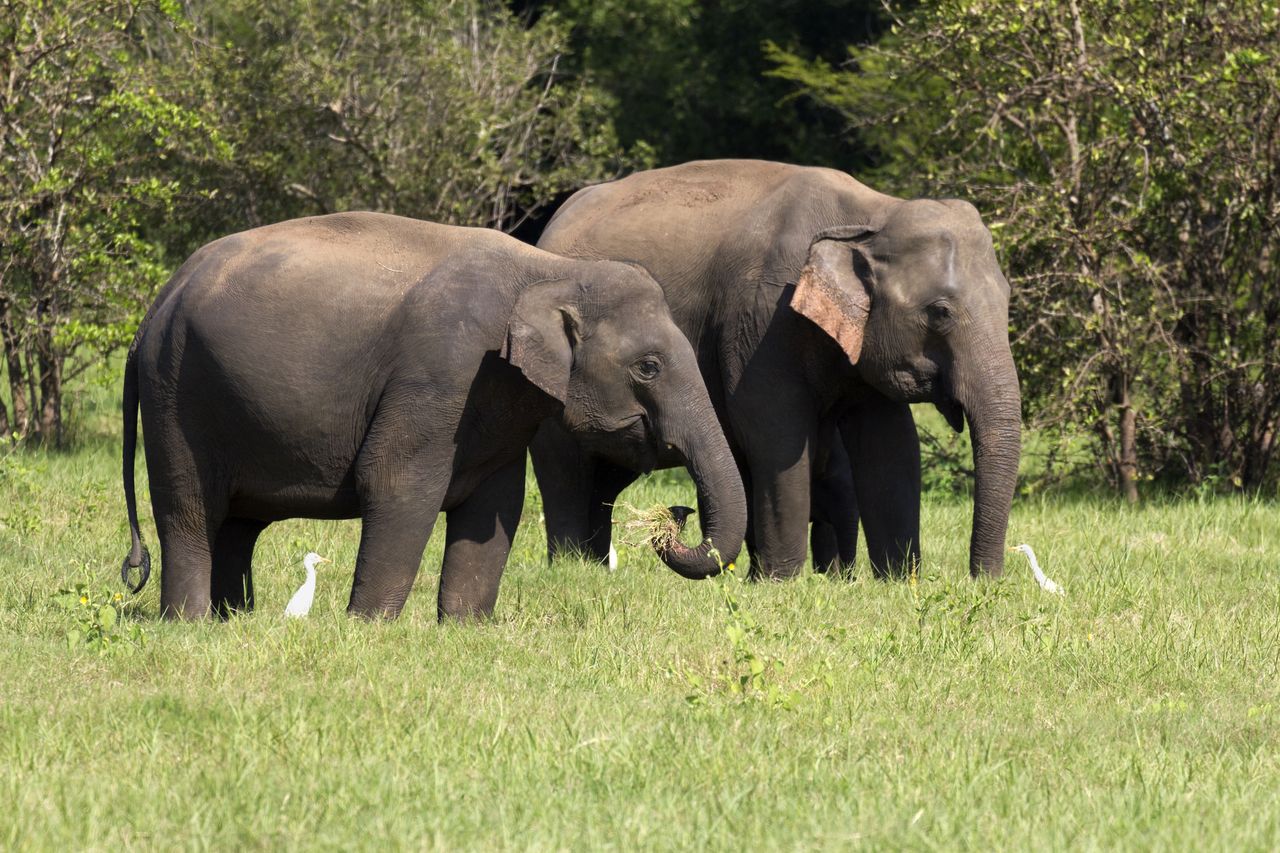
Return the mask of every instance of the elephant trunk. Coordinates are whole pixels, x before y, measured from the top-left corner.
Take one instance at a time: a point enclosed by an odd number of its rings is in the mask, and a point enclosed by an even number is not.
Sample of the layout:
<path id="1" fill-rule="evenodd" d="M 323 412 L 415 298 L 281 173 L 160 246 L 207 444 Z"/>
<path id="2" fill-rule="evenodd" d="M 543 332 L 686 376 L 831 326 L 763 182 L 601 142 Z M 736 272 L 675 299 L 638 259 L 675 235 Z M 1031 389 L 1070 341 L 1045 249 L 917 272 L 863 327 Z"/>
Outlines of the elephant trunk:
<path id="1" fill-rule="evenodd" d="M 998 577 L 1003 571 L 1006 532 L 1019 468 L 1021 432 L 1021 401 L 1016 372 L 1010 356 L 995 370 L 984 371 L 979 380 L 959 396 L 971 433 L 975 479 L 974 509 L 970 553 L 970 573 L 975 577 L 984 574 Z"/>
<path id="2" fill-rule="evenodd" d="M 690 548 L 674 537 L 664 545 L 654 544 L 655 550 L 665 564 L 686 579 L 702 579 L 719 574 L 722 568 L 737 558 L 746 533 L 747 513 L 744 490 L 738 469 L 709 400 L 703 400 L 676 410 L 688 426 L 672 436 L 672 443 L 682 454 L 696 486 L 703 539 L 697 547 Z"/>

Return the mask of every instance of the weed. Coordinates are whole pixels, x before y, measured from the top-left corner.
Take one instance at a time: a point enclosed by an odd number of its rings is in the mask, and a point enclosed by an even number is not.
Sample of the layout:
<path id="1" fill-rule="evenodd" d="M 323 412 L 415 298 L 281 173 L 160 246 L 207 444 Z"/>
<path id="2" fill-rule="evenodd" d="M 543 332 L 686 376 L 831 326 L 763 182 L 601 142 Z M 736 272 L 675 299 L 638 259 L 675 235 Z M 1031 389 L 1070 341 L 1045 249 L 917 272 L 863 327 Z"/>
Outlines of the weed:
<path id="1" fill-rule="evenodd" d="M 138 622 L 127 618 L 133 606 L 120 592 L 95 591 L 87 583 L 77 583 L 55 593 L 51 598 L 56 605 L 68 614 L 71 623 L 66 632 L 68 647 L 73 650 L 86 646 L 101 655 L 127 653 L 144 646 L 147 641 L 147 633 Z"/>

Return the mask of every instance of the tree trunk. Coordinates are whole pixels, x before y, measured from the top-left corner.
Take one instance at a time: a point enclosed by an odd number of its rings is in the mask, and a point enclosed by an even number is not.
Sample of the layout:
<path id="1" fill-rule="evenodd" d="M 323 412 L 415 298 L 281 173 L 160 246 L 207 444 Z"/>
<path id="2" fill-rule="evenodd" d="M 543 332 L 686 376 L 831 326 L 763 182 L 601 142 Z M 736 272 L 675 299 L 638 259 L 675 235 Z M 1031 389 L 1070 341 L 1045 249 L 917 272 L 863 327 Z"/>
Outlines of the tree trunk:
<path id="1" fill-rule="evenodd" d="M 25 434 L 29 426 L 29 415 L 24 386 L 24 376 L 17 337 L 11 320 L 9 302 L 0 300 L 0 344 L 2 342 L 13 409 L 13 417 L 9 424 L 9 429 L 18 434 Z"/>
<path id="2" fill-rule="evenodd" d="M 32 390 L 32 402 L 40 406 L 40 418 L 37 427 L 41 442 L 51 442 L 53 447 L 60 447 L 63 442 L 63 360 L 54 342 L 55 312 L 50 300 L 46 299 L 36 303 L 36 320 L 35 339 L 27 367 L 37 385 Z M 36 365 L 36 370 L 31 370 L 32 365 Z"/>
<path id="3" fill-rule="evenodd" d="M 40 408 L 39 433 L 43 442 L 51 442 L 55 447 L 62 448 L 62 389 L 61 376 L 62 360 L 54 345 L 52 328 L 43 328 L 37 331 L 36 347 L 39 376 Z"/>
<path id="4" fill-rule="evenodd" d="M 1137 504 L 1139 497 L 1137 486 L 1136 412 L 1132 405 L 1126 382 L 1120 406 L 1119 478 L 1121 491 L 1128 503 Z"/>

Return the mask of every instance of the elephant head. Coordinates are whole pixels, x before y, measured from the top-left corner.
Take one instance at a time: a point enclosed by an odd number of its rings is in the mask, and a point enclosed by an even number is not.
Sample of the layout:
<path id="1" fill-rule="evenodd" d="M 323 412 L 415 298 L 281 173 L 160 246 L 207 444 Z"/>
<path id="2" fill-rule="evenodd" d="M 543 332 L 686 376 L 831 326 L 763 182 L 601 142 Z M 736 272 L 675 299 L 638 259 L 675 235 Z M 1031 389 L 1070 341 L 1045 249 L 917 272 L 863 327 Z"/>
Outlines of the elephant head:
<path id="1" fill-rule="evenodd" d="M 693 349 L 672 318 L 660 286 L 645 272 L 624 263 L 573 261 L 578 273 L 533 284 L 521 292 L 510 321 L 503 355 L 541 389 L 563 404 L 559 422 L 587 449 L 632 470 L 651 471 L 665 451 L 674 450 L 682 457 L 695 483 L 702 512 L 703 542 L 695 549 L 676 541 L 658 550 L 660 558 L 679 575 L 694 579 L 712 576 L 737 556 L 745 535 L 747 511 L 742 482 L 697 365 Z"/>
<path id="2" fill-rule="evenodd" d="M 1008 341 L 1009 286 L 998 265 L 989 233 L 972 204 L 956 201 L 912 200 L 890 207 L 877 221 L 828 229 L 813 237 L 805 265 L 797 281 L 791 305 L 839 344 L 863 381 L 891 399 L 903 402 L 933 402 L 958 433 L 967 419 L 971 431 L 976 481 L 970 560 L 971 573 L 999 574 L 1003 567 L 1004 542 L 1020 456 L 1020 391 Z"/>

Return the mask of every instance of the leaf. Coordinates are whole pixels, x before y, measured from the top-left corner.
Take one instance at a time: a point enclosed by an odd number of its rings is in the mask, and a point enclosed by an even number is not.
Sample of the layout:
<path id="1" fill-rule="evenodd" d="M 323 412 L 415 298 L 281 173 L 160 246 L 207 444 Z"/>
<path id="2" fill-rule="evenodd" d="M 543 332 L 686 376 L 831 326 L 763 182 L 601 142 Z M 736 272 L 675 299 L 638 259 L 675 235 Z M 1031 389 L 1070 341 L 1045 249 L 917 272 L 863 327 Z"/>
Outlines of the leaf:
<path id="1" fill-rule="evenodd" d="M 109 604 L 105 604 L 98 610 L 97 619 L 99 625 L 104 631 L 108 631 L 117 623 L 117 612 L 113 606 Z"/>
<path id="2" fill-rule="evenodd" d="M 725 630 L 731 644 L 736 647 L 742 644 L 745 639 L 745 631 L 739 624 L 729 624 Z"/>

